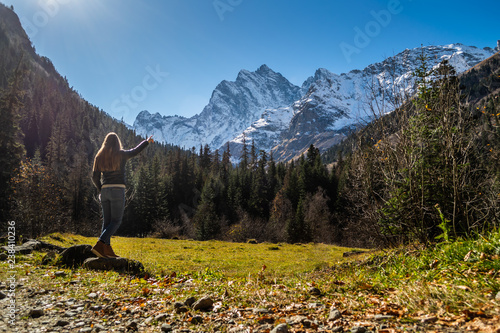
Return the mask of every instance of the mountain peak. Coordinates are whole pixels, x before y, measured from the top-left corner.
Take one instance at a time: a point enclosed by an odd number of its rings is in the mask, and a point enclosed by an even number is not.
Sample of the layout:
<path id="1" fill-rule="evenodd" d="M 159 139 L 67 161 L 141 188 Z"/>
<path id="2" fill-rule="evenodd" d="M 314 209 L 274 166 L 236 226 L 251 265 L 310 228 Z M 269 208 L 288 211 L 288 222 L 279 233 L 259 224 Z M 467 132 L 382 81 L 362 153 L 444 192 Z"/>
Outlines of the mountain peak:
<path id="1" fill-rule="evenodd" d="M 256 142 L 258 149 L 272 151 L 277 160 L 287 160 L 293 158 L 309 147 L 311 143 L 323 150 L 341 141 L 345 134 L 361 121 L 370 121 L 365 112 L 366 104 L 366 96 L 371 96 L 369 82 L 377 82 L 380 86 L 380 90 L 375 91 L 377 101 L 384 105 L 390 105 L 390 94 L 385 92 L 394 91 L 395 81 L 405 85 L 418 63 L 418 57 L 423 49 L 429 56 L 429 61 L 434 65 L 447 58 L 458 72 L 462 72 L 493 54 L 493 49 L 485 50 L 456 43 L 440 46 L 430 46 L 406 50 L 382 62 L 374 63 L 361 70 L 353 70 L 348 73 L 336 74 L 324 68 L 320 68 L 299 87 L 292 84 L 287 79 L 264 64 L 254 71 L 244 69 L 239 72 L 236 81 L 223 81 L 216 87 L 208 104 L 201 113 L 191 118 L 157 117 L 153 115 L 146 117 L 139 117 L 134 125 L 138 133 L 154 133 L 159 140 L 189 147 L 207 143 L 212 149 L 219 149 L 229 142 L 236 159 L 240 150 L 238 146 L 242 133 Z M 394 75 L 394 80 L 388 80 L 389 75 Z M 149 114 L 142 112 L 141 116 Z"/>
<path id="2" fill-rule="evenodd" d="M 271 69 L 265 64 L 261 65 L 257 70 L 256 73 L 262 74 L 275 73 L 272 69 Z"/>
<path id="3" fill-rule="evenodd" d="M 324 68 L 320 68 L 318 69 L 317 69 L 314 76 L 315 80 L 322 79 L 331 76 L 332 74 L 331 72 Z"/>

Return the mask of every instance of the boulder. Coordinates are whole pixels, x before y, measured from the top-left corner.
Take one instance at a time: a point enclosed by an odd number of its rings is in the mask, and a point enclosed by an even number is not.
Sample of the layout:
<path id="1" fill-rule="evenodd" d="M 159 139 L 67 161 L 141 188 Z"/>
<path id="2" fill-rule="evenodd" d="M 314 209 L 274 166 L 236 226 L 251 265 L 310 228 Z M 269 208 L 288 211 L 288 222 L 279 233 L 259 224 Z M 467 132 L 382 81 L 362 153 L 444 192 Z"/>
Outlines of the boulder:
<path id="1" fill-rule="evenodd" d="M 144 274 L 145 270 L 141 262 L 138 261 L 120 257 L 116 258 L 89 258 L 84 261 L 83 266 L 84 268 L 96 270 L 111 270 L 119 272 L 137 275 Z"/>
<path id="2" fill-rule="evenodd" d="M 71 267 L 71 268 L 80 266 L 84 263 L 86 259 L 90 258 L 94 258 L 97 256 L 91 252 L 92 246 L 83 244 L 85 245 L 75 245 L 68 248 L 63 251 L 60 258 L 59 263 L 67 267 Z"/>
<path id="3" fill-rule="evenodd" d="M 55 251 L 59 253 L 63 251 L 65 248 L 48 243 L 42 241 L 30 239 L 21 245 L 14 246 L 14 250 L 16 254 L 29 254 L 34 251 L 50 250 Z M 13 248 L 6 246 L 2 246 L 2 250 L 7 252 Z"/>
<path id="4" fill-rule="evenodd" d="M 208 296 L 204 296 L 193 304 L 192 308 L 195 310 L 207 311 L 211 309 L 214 303 L 212 299 Z"/>

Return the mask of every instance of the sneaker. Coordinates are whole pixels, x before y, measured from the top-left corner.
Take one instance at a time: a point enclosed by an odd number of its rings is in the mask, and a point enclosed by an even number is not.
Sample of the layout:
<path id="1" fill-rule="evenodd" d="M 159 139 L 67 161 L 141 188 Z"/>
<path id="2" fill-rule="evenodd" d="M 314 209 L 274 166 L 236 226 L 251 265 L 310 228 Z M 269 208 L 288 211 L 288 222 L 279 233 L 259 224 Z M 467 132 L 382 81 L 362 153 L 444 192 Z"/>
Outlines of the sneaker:
<path id="1" fill-rule="evenodd" d="M 104 254 L 105 254 L 107 258 L 118 258 L 119 256 L 115 254 L 111 246 L 106 244 L 104 244 Z"/>
<path id="2" fill-rule="evenodd" d="M 106 244 L 99 240 L 96 244 L 91 250 L 92 253 L 101 258 L 106 258 L 105 252 Z"/>

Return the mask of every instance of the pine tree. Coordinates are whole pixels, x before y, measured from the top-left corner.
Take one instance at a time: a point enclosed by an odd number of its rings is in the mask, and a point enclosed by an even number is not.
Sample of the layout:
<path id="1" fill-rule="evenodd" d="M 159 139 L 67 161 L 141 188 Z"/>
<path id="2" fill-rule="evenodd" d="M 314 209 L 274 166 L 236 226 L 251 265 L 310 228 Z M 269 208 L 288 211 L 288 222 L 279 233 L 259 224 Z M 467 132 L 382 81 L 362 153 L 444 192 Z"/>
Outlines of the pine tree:
<path id="1" fill-rule="evenodd" d="M 218 214 L 223 194 L 223 186 L 218 177 L 210 177 L 207 181 L 202 191 L 200 204 L 198 205 L 196 213 L 193 219 L 196 229 L 198 240 L 207 240 L 217 238 L 219 235 L 221 228 L 221 221 Z"/>
<path id="2" fill-rule="evenodd" d="M 22 105 L 21 99 L 24 93 L 21 89 L 22 77 L 23 71 L 21 67 L 22 63 L 22 57 L 18 64 L 13 76 L 9 82 L 7 90 L 1 93 L 0 102 L 0 201 L 0 217 L 2 220 L 7 218 L 9 207 L 9 197 L 11 194 L 10 185 L 10 181 L 19 165 L 25 153 L 24 147 L 22 143 L 22 132 L 19 126 L 20 114 L 20 109 Z"/>
<path id="3" fill-rule="evenodd" d="M 240 159 L 240 165 L 239 165 L 241 169 L 246 169 L 248 166 L 248 148 L 246 142 L 246 137 L 244 132 L 243 135 L 243 142 L 242 153 Z"/>
<path id="4" fill-rule="evenodd" d="M 311 236 L 311 230 L 309 226 L 306 222 L 304 216 L 303 200 L 301 199 L 298 204 L 294 218 L 289 220 L 286 226 L 287 236 L 289 243 L 307 242 L 311 241 L 312 237 Z"/>

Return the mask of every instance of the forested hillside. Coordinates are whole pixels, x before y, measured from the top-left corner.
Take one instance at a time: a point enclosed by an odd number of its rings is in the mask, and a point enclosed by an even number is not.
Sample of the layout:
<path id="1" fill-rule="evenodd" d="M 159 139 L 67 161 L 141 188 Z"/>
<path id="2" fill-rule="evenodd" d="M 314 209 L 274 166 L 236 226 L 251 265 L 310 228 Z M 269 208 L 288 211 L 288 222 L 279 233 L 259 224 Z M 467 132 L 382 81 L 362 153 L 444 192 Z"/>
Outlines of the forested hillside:
<path id="1" fill-rule="evenodd" d="M 15 219 L 20 233 L 28 237 L 35 237 L 51 231 L 62 230 L 96 235 L 100 228 L 99 207 L 90 177 L 93 158 L 107 132 L 114 131 L 120 136 L 125 147 L 132 147 L 142 140 L 125 126 L 82 98 L 56 70 L 49 59 L 37 55 L 14 12 L 2 5 L 0 26 L 2 91 L 1 107 L 2 191 L 1 195 L 2 219 Z M 245 155 L 237 167 L 229 162 L 230 152 L 213 152 L 206 146 L 184 151 L 177 147 L 155 145 L 128 164 L 128 204 L 120 233 L 126 235 L 147 235 L 195 237 L 199 239 L 222 238 L 233 240 L 244 240 L 249 237 L 280 241 L 331 240 L 333 233 L 316 232 L 311 225 L 313 210 L 303 208 L 310 202 L 326 203 L 335 193 L 331 176 L 320 161 L 318 151 L 313 146 L 308 156 L 294 165 L 275 164 L 270 156 L 256 151 L 250 143 L 244 148 Z M 329 207 L 321 204 L 322 219 L 314 220 L 330 228 Z"/>
<path id="2" fill-rule="evenodd" d="M 347 140 L 352 146 L 336 152 L 337 162 L 328 169 L 314 145 L 299 159 L 288 164 L 277 163 L 263 151 L 257 151 L 252 142 L 245 142 L 239 164 L 232 165 L 230 149 L 211 151 L 208 146 L 193 147 L 189 152 L 173 146 L 154 144 L 127 165 L 127 206 L 123 223 L 118 233 L 122 235 L 195 238 L 200 240 L 215 239 L 242 241 L 252 238 L 262 241 L 285 242 L 325 242 L 345 245 L 368 246 L 417 240 L 432 241 L 437 236 L 449 237 L 498 226 L 500 193 L 498 160 L 500 104 L 497 92 L 499 71 L 497 56 L 471 72 L 476 78 L 462 81 L 470 90 L 463 90 L 451 69 L 444 64 L 438 74 L 425 67 L 425 55 L 421 56 L 422 66 L 416 74 L 421 83 L 419 95 L 389 116 L 382 117 L 365 131 Z M 96 236 L 100 230 L 100 209 L 90 177 L 93 159 L 106 133 L 115 131 L 127 149 L 137 145 L 142 139 L 120 122 L 84 100 L 57 71 L 49 59 L 37 55 L 15 12 L 0 4 L 0 154 L 1 182 L 0 205 L 2 221 L 15 220 L 18 234 L 28 237 L 36 237 L 52 231 L 65 231 Z M 474 104 L 464 97 L 464 91 L 474 98 Z"/>

